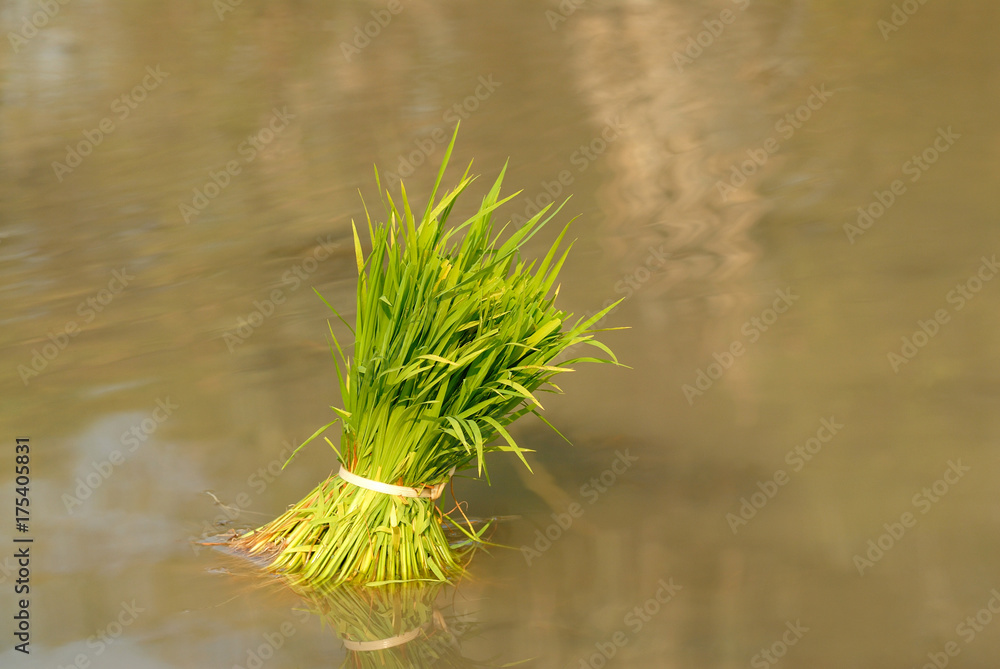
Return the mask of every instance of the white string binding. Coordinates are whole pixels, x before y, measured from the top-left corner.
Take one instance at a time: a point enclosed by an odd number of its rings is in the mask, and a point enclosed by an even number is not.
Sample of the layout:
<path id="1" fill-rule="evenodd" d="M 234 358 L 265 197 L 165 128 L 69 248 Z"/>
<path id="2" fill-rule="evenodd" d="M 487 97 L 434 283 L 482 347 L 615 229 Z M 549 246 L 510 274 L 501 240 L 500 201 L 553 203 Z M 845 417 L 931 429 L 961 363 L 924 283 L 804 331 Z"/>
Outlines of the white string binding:
<path id="1" fill-rule="evenodd" d="M 395 485 L 373 480 L 354 474 L 341 465 L 338 475 L 341 479 L 358 487 L 385 494 L 413 498 L 428 498 L 434 500 L 440 498 L 448 482 L 454 474 L 456 468 L 452 468 L 447 479 L 434 486 L 419 488 Z"/>
<path id="2" fill-rule="evenodd" d="M 388 639 L 373 641 L 354 641 L 346 639 L 341 639 L 346 649 L 354 651 L 368 651 L 383 650 L 405 644 L 419 636 L 424 627 L 418 627 L 408 632 Z"/>
<path id="3" fill-rule="evenodd" d="M 368 641 L 356 641 L 340 638 L 346 649 L 354 651 L 368 651 L 383 650 L 405 644 L 418 637 L 423 630 L 429 626 L 435 627 L 451 634 L 441 612 L 436 608 L 433 612 L 432 620 L 419 627 L 402 634 L 382 640 Z"/>

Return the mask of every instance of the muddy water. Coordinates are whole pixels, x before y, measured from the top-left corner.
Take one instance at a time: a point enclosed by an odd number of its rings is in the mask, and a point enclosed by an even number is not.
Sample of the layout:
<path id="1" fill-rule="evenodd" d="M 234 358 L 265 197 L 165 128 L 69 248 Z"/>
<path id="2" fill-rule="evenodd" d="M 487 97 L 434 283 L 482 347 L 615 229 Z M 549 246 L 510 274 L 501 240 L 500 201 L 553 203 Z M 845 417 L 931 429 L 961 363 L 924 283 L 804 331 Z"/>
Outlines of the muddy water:
<path id="1" fill-rule="evenodd" d="M 457 666 L 530 660 L 538 667 L 988 666 L 1000 651 L 990 609 L 1000 610 L 996 495 L 1000 353 L 996 170 L 1000 10 L 982 3 L 746 2 L 621 2 L 471 7 L 409 0 L 400 4 L 70 2 L 41 14 L 36 2 L 7 2 L 0 16 L 8 43 L 0 52 L 0 386 L 5 449 L 2 500 L 15 498 L 14 438 L 30 437 L 31 553 L 31 655 L 16 653 L 8 630 L 0 654 L 4 666 L 154 667 Z M 326 314 L 312 287 L 349 312 L 355 280 L 348 223 L 377 197 L 371 166 L 406 177 L 411 194 L 424 198 L 444 149 L 440 137 L 462 119 L 458 158 L 489 178 L 510 158 L 511 218 L 570 192 L 578 244 L 565 269 L 560 301 L 580 314 L 625 297 L 605 324 L 632 328 L 605 335 L 631 369 L 583 368 L 544 404 L 572 447 L 533 422 L 517 426 L 517 437 L 536 450 L 533 477 L 498 457 L 491 468 L 493 485 L 460 480 L 458 491 L 478 516 L 505 515 L 494 540 L 516 548 L 480 555 L 460 587 L 378 600 L 372 595 L 304 596 L 262 580 L 247 566 L 189 539 L 270 518 L 336 467 L 332 452 L 315 446 L 282 473 L 287 452 L 327 419 L 337 388 L 323 340 Z M 15 607 L 14 543 L 4 540 L 1 601 L 9 630 Z M 398 641 L 393 651 L 347 649 L 337 635 L 364 638 Z"/>

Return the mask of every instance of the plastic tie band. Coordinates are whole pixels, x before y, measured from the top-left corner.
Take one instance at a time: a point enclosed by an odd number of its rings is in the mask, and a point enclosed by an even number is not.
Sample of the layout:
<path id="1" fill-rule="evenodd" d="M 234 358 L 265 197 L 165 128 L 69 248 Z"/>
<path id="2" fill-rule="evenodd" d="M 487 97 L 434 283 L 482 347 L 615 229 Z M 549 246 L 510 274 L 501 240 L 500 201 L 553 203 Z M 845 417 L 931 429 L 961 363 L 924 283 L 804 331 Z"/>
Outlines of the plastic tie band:
<path id="1" fill-rule="evenodd" d="M 402 634 L 388 639 L 373 641 L 354 641 L 346 639 L 341 639 L 346 649 L 353 651 L 370 651 L 383 650 L 402 645 L 411 641 L 416 638 L 421 634 L 423 627 L 419 627 Z"/>
<path id="2" fill-rule="evenodd" d="M 341 479 L 358 487 L 385 494 L 413 498 L 428 498 L 434 501 L 442 496 L 445 487 L 456 470 L 453 466 L 447 479 L 436 485 L 419 488 L 406 486 L 400 486 L 377 481 L 360 476 L 349 471 L 341 464 L 338 475 Z"/>
<path id="3" fill-rule="evenodd" d="M 448 628 L 443 616 L 439 610 L 434 609 L 432 620 L 419 627 L 404 633 L 387 639 L 370 641 L 356 641 L 340 638 L 346 649 L 353 651 L 371 651 L 384 650 L 402 645 L 416 639 L 429 625 L 447 632 Z"/>

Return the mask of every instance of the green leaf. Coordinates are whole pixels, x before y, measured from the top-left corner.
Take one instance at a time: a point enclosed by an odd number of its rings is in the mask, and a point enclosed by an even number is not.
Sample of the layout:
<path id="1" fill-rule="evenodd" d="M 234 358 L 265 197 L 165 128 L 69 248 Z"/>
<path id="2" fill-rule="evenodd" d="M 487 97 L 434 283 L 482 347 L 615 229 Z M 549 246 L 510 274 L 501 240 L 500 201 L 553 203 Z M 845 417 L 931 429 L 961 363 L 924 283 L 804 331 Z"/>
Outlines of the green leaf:
<path id="1" fill-rule="evenodd" d="M 359 275 L 363 273 L 364 265 L 364 259 L 357 229 L 353 221 L 352 222 L 352 228 L 356 260 Z"/>
<path id="2" fill-rule="evenodd" d="M 553 318 L 542 326 L 531 336 L 525 341 L 525 344 L 530 347 L 534 346 L 546 336 L 558 328 L 562 322 L 560 318 Z"/>
<path id="3" fill-rule="evenodd" d="M 418 359 L 424 359 L 447 364 L 451 366 L 458 366 L 458 363 L 449 360 L 441 356 L 430 354 L 418 355 Z"/>
<path id="4" fill-rule="evenodd" d="M 501 383 L 514 389 L 521 396 L 532 401 L 536 405 L 540 408 L 543 408 L 539 401 L 534 397 L 535 396 L 519 383 L 515 381 L 507 379 L 497 379 L 497 383 Z"/>
<path id="5" fill-rule="evenodd" d="M 320 428 L 301 444 L 296 448 L 282 466 L 282 470 L 288 464 L 303 447 L 312 441 L 327 429 L 336 423 L 341 418 L 338 418 Z"/>
<path id="6" fill-rule="evenodd" d="M 506 441 L 509 446 L 510 450 L 514 452 L 530 472 L 533 473 L 530 466 L 527 462 L 523 455 L 524 450 L 519 447 L 505 428 L 493 418 L 489 416 L 484 416 L 483 420 L 492 426 Z"/>

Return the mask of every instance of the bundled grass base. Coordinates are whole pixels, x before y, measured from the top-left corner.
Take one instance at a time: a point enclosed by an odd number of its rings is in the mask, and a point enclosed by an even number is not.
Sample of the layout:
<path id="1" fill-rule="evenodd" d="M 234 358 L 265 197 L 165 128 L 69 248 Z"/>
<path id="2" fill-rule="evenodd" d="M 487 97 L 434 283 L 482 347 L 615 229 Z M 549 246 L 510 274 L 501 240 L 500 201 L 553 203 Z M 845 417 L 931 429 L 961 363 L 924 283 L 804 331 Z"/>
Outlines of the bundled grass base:
<path id="1" fill-rule="evenodd" d="M 455 142 L 453 136 L 422 218 L 415 219 L 403 187 L 399 207 L 386 191 L 387 223 L 374 225 L 367 216 L 371 250 L 365 258 L 357 228 L 353 230 L 359 272 L 353 358 L 348 360 L 331 327 L 331 346 L 343 403 L 334 421 L 318 430 L 303 446 L 340 420 L 343 425 L 339 450 L 326 438 L 347 471 L 368 479 L 424 491 L 448 480 L 453 473 L 474 467 L 480 476 L 486 473 L 484 454 L 495 451 L 513 452 L 527 466 L 524 454 L 505 427 L 528 412 L 540 416 L 536 391 L 562 392 L 550 380 L 576 362 L 618 362 L 610 350 L 594 338 L 591 328 L 608 310 L 568 324 L 569 315 L 555 308 L 556 278 L 570 248 L 561 249 L 565 228 L 540 262 L 525 263 L 518 252 L 557 212 L 547 207 L 517 230 L 494 230 L 493 212 L 516 194 L 500 200 L 503 170 L 475 214 L 457 226 L 445 227 L 456 200 L 472 181 L 467 171 L 455 189 L 436 199 Z M 272 555 L 271 569 L 312 584 L 351 582 L 373 584 L 418 580 L 444 581 L 461 573 L 469 548 L 481 542 L 481 531 L 468 530 L 464 547 L 450 544 L 441 526 L 443 514 L 432 499 L 387 494 L 354 485 L 334 474 L 273 522 L 236 538 L 233 545 L 254 555 Z M 580 357 L 555 365 L 554 359 L 576 343 L 596 347 L 608 357 Z"/>
<path id="2" fill-rule="evenodd" d="M 319 584 L 361 581 L 377 584 L 426 579 L 443 581 L 459 574 L 472 545 L 463 548 L 453 546 L 444 533 L 433 500 L 396 497 L 355 486 L 333 476 L 322 483 L 280 517 L 261 528 L 237 538 L 234 544 L 252 554 L 273 554 L 270 569 L 295 576 L 295 580 Z"/>

